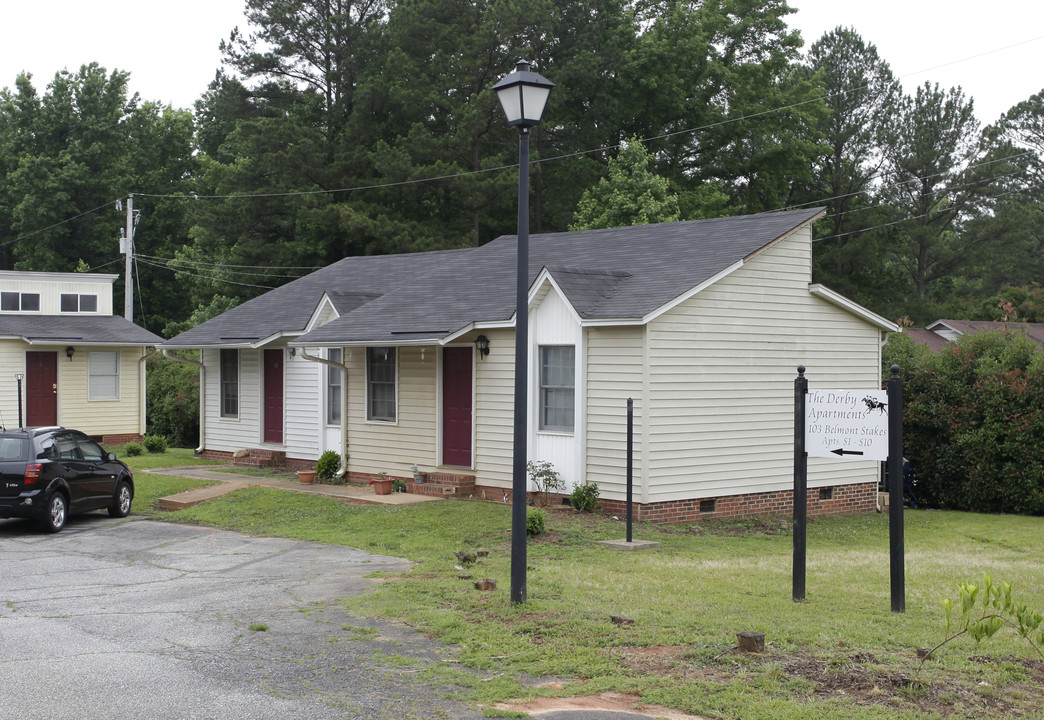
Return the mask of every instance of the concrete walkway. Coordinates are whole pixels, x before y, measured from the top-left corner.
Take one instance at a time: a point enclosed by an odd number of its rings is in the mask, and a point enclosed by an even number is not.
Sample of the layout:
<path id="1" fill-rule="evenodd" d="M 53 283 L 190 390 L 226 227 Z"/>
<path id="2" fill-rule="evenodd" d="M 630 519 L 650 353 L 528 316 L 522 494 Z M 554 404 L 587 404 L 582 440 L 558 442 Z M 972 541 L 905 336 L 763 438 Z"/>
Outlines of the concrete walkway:
<path id="1" fill-rule="evenodd" d="M 187 467 L 160 468 L 145 470 L 149 473 L 217 481 L 219 484 L 191 490 L 157 500 L 156 509 L 171 511 L 186 508 L 249 487 L 268 487 L 329 497 L 360 503 L 386 505 L 408 505 L 439 500 L 443 498 L 409 493 L 392 493 L 388 495 L 377 495 L 371 487 L 355 485 L 304 484 L 290 479 L 254 476 L 225 471 L 236 469 L 232 466 L 191 466 Z"/>

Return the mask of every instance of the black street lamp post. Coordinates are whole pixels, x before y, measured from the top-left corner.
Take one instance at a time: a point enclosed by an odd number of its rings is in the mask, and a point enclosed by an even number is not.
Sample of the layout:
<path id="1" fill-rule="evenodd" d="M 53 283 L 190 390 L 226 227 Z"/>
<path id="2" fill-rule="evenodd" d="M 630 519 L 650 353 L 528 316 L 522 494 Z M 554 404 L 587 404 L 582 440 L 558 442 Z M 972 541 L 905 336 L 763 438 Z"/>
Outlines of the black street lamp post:
<path id="1" fill-rule="evenodd" d="M 511 603 L 518 604 L 526 602 L 526 507 L 527 485 L 526 469 L 527 453 L 528 303 L 528 239 L 529 231 L 528 176 L 530 129 L 539 123 L 553 84 L 537 73 L 531 71 L 528 61 L 519 60 L 515 70 L 500 80 L 494 87 L 510 126 L 518 127 L 520 135 L 519 148 L 519 180 L 517 250 L 516 321 L 514 388 L 513 469 L 511 568 Z"/>

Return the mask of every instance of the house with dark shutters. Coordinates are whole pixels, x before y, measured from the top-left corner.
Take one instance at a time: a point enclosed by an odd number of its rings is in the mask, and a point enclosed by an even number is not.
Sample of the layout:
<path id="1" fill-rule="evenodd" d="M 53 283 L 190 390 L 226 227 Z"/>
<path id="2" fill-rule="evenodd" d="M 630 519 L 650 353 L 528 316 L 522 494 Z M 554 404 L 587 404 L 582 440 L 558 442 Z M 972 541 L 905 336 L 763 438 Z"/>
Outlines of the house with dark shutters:
<path id="1" fill-rule="evenodd" d="M 606 508 L 620 507 L 625 497 L 626 407 L 630 397 L 635 408 L 634 475 L 639 518 L 689 522 L 709 513 L 731 515 L 787 510 L 793 502 L 793 379 L 802 364 L 813 387 L 879 389 L 883 336 L 899 327 L 811 280 L 811 223 L 823 211 L 813 209 L 622 228 L 534 235 L 530 238 L 528 384 L 529 458 L 551 461 L 569 487 L 585 481 L 597 483 Z M 362 482 L 382 472 L 409 480 L 415 465 L 429 477 L 410 491 L 503 499 L 511 489 L 516 237 L 506 235 L 478 248 L 386 256 L 350 257 L 267 293 L 163 343 L 164 349 L 202 349 L 201 453 L 255 463 L 312 464 L 326 449 L 350 456 L 342 472 Z M 876 507 L 877 462 L 812 458 L 808 470 L 811 512 L 851 511 Z"/>

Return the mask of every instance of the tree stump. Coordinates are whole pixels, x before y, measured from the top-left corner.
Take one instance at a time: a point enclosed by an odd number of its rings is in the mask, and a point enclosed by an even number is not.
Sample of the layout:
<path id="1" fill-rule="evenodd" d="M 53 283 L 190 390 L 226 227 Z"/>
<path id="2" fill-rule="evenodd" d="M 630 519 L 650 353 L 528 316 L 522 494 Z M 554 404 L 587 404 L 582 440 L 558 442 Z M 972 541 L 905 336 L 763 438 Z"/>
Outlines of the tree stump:
<path id="1" fill-rule="evenodd" d="M 740 632 L 737 635 L 739 649 L 745 652 L 759 653 L 764 651 L 765 647 L 765 638 L 764 633 L 750 632 Z"/>

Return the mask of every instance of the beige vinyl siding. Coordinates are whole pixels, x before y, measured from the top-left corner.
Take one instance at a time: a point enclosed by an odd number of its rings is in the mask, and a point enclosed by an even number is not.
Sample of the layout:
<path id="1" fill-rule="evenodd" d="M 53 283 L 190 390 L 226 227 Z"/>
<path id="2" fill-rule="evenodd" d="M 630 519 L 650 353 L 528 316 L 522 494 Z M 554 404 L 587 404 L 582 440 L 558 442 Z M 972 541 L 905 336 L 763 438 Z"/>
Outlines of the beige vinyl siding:
<path id="1" fill-rule="evenodd" d="M 475 415 L 476 419 L 474 462 L 478 484 L 512 488 L 514 406 L 514 329 L 484 330 L 482 331 L 490 341 L 490 354 L 477 360 L 476 367 Z"/>
<path id="2" fill-rule="evenodd" d="M 65 354 L 65 348 L 44 348 L 35 346 L 27 349 L 48 351 L 55 350 L 58 354 L 58 416 L 60 425 L 75 428 L 92 435 L 141 433 L 140 403 L 141 377 L 139 359 L 144 355 L 141 348 L 92 348 L 84 346 L 77 348 L 71 361 Z M 92 351 L 99 352 L 117 352 L 119 357 L 119 385 L 117 398 L 96 400 L 88 400 L 88 358 Z"/>
<path id="3" fill-rule="evenodd" d="M 384 471 L 394 476 L 408 476 L 414 463 L 428 469 L 433 468 L 437 460 L 437 386 L 439 351 L 437 346 L 428 346 L 422 351 L 420 347 L 397 347 L 396 423 L 366 421 L 366 348 L 346 348 L 349 379 L 348 400 L 350 469 L 355 472 L 376 473 Z"/>
<path id="4" fill-rule="evenodd" d="M 793 388 L 798 364 L 807 366 L 811 386 L 866 389 L 879 387 L 880 330 L 809 293 L 810 235 L 807 227 L 749 261 L 745 266 L 654 320 L 648 326 L 649 362 L 649 501 L 658 501 L 782 490 L 793 486 Z M 828 461 L 809 464 L 809 485 L 874 481 L 878 464 L 866 461 Z"/>
<path id="5" fill-rule="evenodd" d="M 0 425 L 9 428 L 15 427 L 18 423 L 18 387 L 14 375 L 19 373 L 23 375 L 22 388 L 22 419 L 24 424 L 26 410 L 25 403 L 26 382 L 25 377 L 25 351 L 30 348 L 22 341 L 0 341 L 0 365 L 8 379 L 0 384 Z"/>
<path id="6" fill-rule="evenodd" d="M 284 439 L 288 457 L 298 459 L 317 460 L 320 453 L 320 438 L 323 426 L 323 397 L 324 387 L 322 379 L 326 366 L 305 359 L 299 355 L 291 358 L 288 353 L 285 357 L 284 385 L 285 417 Z M 314 356 L 324 352 L 316 348 L 309 348 L 308 352 Z"/>
<path id="7" fill-rule="evenodd" d="M 627 398 L 634 399 L 634 431 L 633 464 L 634 491 L 636 499 L 644 501 L 642 452 L 643 438 L 643 391 L 644 327 L 627 327 L 609 328 L 593 327 L 586 330 L 587 403 L 586 434 L 586 481 L 599 483 L 601 498 L 623 500 L 626 496 L 626 442 Z"/>
<path id="8" fill-rule="evenodd" d="M 209 450 L 232 452 L 238 450 L 260 447 L 261 435 L 261 350 L 239 349 L 239 413 L 237 418 L 228 418 L 220 416 L 220 349 L 205 349 L 203 353 L 203 362 L 207 365 L 205 396 L 205 438 L 204 447 Z"/>

